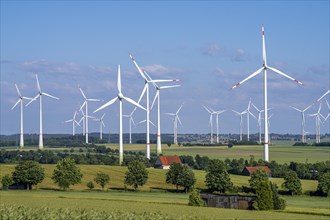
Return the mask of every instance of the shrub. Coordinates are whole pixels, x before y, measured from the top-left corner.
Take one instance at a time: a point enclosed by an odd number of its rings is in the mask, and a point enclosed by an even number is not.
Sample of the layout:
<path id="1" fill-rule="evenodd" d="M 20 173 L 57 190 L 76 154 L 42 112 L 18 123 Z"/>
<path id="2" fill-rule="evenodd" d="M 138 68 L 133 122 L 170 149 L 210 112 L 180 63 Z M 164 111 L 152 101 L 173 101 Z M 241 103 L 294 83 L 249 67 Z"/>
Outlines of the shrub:
<path id="1" fill-rule="evenodd" d="M 273 201 L 273 206 L 274 210 L 284 210 L 286 206 L 286 201 L 283 199 L 279 197 L 278 190 L 277 190 L 278 188 L 276 184 L 271 182 L 270 181 L 270 186 L 272 191 Z"/>
<path id="2" fill-rule="evenodd" d="M 94 185 L 93 181 L 89 181 L 87 184 L 87 186 L 91 191 L 94 187 Z"/>
<path id="3" fill-rule="evenodd" d="M 133 185 L 133 186 L 135 190 L 139 187 L 137 186 L 142 186 L 147 182 L 148 176 L 148 171 L 147 171 L 144 163 L 140 161 L 136 160 L 132 160 L 128 165 L 128 170 L 126 173 L 125 179 L 124 180 L 124 184 Z"/>
<path id="4" fill-rule="evenodd" d="M 105 185 L 107 185 L 109 183 L 110 179 L 109 175 L 102 172 L 101 172 L 97 173 L 97 174 L 94 180 L 94 181 L 102 187 L 102 190 L 104 190 Z"/>
<path id="5" fill-rule="evenodd" d="M 322 192 L 328 196 L 330 196 L 330 172 L 327 172 L 325 173 L 320 177 L 318 181 L 318 185 L 317 189 Z"/>
<path id="6" fill-rule="evenodd" d="M 1 181 L 2 185 L 2 188 L 5 190 L 7 190 L 9 186 L 13 184 L 14 182 L 12 178 L 9 174 L 6 174 L 6 175 L 2 177 Z"/>
<path id="7" fill-rule="evenodd" d="M 203 202 L 202 198 L 201 198 L 199 193 L 198 190 L 194 189 L 196 190 L 193 190 L 189 197 L 189 201 L 188 205 L 191 206 L 204 206 L 204 202 Z"/>

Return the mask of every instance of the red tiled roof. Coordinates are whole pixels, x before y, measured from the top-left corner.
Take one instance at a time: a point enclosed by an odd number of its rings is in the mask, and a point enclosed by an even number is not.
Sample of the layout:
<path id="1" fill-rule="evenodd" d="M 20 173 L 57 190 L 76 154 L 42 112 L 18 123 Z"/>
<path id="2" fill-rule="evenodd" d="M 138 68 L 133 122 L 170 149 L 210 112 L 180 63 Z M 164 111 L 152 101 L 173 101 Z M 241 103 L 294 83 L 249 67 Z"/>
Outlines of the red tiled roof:
<path id="1" fill-rule="evenodd" d="M 162 165 L 171 165 L 173 163 L 177 163 L 181 164 L 182 163 L 179 156 L 159 156 L 159 159 Z"/>
<path id="2" fill-rule="evenodd" d="M 271 173 L 271 170 L 266 166 L 257 166 L 253 167 L 246 167 L 246 168 L 251 175 L 253 173 L 260 169 L 266 172 L 267 173 Z"/>

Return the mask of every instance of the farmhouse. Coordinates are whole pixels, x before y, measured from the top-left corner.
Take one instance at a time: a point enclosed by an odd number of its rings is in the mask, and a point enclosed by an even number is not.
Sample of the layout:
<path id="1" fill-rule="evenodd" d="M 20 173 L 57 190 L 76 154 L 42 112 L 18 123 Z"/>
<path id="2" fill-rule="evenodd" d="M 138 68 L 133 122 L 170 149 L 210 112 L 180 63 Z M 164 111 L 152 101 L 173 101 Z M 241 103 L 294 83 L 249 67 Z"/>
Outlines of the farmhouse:
<path id="1" fill-rule="evenodd" d="M 271 170 L 266 166 L 257 166 L 253 167 L 245 167 L 242 172 L 242 175 L 249 176 L 253 173 L 260 169 L 261 170 L 265 171 L 268 175 L 268 177 L 271 177 Z"/>
<path id="2" fill-rule="evenodd" d="M 182 161 L 181 163 L 180 157 L 175 155 L 176 156 L 159 156 L 156 161 L 154 165 L 155 168 L 164 169 L 169 169 L 171 164 L 174 163 L 182 164 Z"/>

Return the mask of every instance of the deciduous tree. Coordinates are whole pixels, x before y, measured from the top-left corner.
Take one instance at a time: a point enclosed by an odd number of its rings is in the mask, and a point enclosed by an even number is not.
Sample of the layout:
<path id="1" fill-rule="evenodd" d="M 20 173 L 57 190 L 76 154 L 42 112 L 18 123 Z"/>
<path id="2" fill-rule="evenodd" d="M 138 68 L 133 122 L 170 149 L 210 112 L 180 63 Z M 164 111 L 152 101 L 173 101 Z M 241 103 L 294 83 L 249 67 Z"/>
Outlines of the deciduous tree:
<path id="1" fill-rule="evenodd" d="M 223 193 L 228 190 L 229 190 L 233 187 L 233 183 L 232 183 L 229 175 L 226 169 L 224 162 L 217 159 L 214 159 L 209 161 L 206 175 L 206 179 L 205 182 L 207 187 L 211 192 L 216 191 Z"/>
<path id="2" fill-rule="evenodd" d="M 53 172 L 52 178 L 56 184 L 58 184 L 59 187 L 64 190 L 70 187 L 70 185 L 74 185 L 78 183 L 81 183 L 81 179 L 83 175 L 80 171 L 79 166 L 78 168 L 74 160 L 70 158 L 64 158 L 57 163 L 56 168 Z"/>
<path id="3" fill-rule="evenodd" d="M 37 162 L 33 161 L 21 161 L 15 168 L 14 172 L 12 174 L 13 181 L 16 183 L 26 185 L 27 190 L 32 189 L 32 185 L 35 185 L 42 182 L 45 176 L 44 168 Z"/>
<path id="4" fill-rule="evenodd" d="M 136 160 L 132 160 L 128 165 L 128 170 L 125 177 L 124 182 L 126 184 L 133 186 L 135 190 L 139 187 L 137 186 L 142 186 L 147 182 L 148 176 L 148 171 L 147 171 L 144 163 L 140 161 Z"/>
<path id="5" fill-rule="evenodd" d="M 297 172 L 291 171 L 288 171 L 284 177 L 284 184 L 283 182 L 282 187 L 287 189 L 291 192 L 292 196 L 294 194 L 300 195 L 302 192 L 301 182 L 296 173 Z"/>
<path id="6" fill-rule="evenodd" d="M 105 173 L 101 172 L 99 172 L 96 174 L 96 178 L 95 176 L 94 181 L 102 187 L 102 190 L 104 190 L 105 185 L 107 185 L 109 183 L 110 179 L 109 175 Z"/>
<path id="7" fill-rule="evenodd" d="M 330 196 L 330 172 L 327 172 L 325 173 L 319 178 L 318 183 L 318 190 L 322 191 L 324 193 L 328 195 L 326 196 Z"/>

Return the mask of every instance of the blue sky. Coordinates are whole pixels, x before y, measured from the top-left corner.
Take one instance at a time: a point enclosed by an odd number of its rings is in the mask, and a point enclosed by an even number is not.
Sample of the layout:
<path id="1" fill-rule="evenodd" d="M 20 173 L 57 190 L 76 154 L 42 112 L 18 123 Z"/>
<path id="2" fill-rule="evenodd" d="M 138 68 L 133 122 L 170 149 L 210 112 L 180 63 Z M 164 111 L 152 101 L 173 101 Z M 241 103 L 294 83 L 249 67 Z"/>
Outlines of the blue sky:
<path id="1" fill-rule="evenodd" d="M 265 24 L 265 33 L 268 64 L 279 69 L 306 84 L 302 87 L 274 73 L 269 72 L 269 106 L 273 107 L 270 131 L 280 133 L 300 133 L 300 115 L 289 107 L 305 108 L 329 89 L 329 1 L 268 1 L 264 2 L 242 1 L 229 2 L 203 1 L 160 2 L 138 1 L 119 2 L 93 1 L 51 2 L 29 1 L 1 1 L 1 134 L 19 133 L 19 108 L 10 110 L 18 97 L 13 83 L 18 84 L 22 94 L 33 98 L 37 91 L 34 73 L 38 73 L 42 89 L 46 92 L 61 98 L 60 102 L 44 97 L 44 133 L 71 133 L 71 126 L 62 122 L 71 118 L 74 111 L 83 99 L 76 85 L 81 86 L 88 97 L 101 99 L 108 101 L 116 95 L 117 65 L 121 65 L 122 73 L 123 93 L 137 101 L 144 83 L 128 55 L 130 51 L 140 66 L 144 68 L 154 79 L 166 79 L 179 78 L 183 87 L 162 91 L 162 112 L 175 112 L 184 101 L 180 117 L 184 126 L 179 128 L 179 133 L 209 133 L 208 120 L 209 114 L 202 108 L 203 104 L 215 109 L 231 109 L 242 111 L 246 108 L 250 98 L 259 108 L 263 109 L 263 76 L 259 75 L 232 91 L 227 90 L 262 66 L 261 24 Z M 25 132 L 38 132 L 39 127 L 38 101 L 25 108 Z M 220 116 L 220 133 L 239 133 L 239 118 L 229 111 Z M 118 133 L 118 103 L 103 111 L 94 115 L 98 117 L 105 113 L 106 132 Z M 168 133 L 172 132 L 172 121 L 167 117 L 162 115 L 162 131 Z M 306 131 L 315 133 L 315 118 L 308 118 Z M 137 111 L 134 120 L 139 121 L 145 119 L 145 114 L 141 111 Z M 103 104 L 101 103 L 90 103 L 90 113 Z M 322 133 L 329 132 L 329 120 L 321 127 Z M 93 121 L 90 125 L 90 131 L 98 131 L 99 125 Z M 135 127 L 132 132 L 145 132 L 145 125 Z M 256 120 L 251 120 L 251 132 L 257 132 Z M 132 106 L 124 103 L 124 113 L 130 113 Z M 327 115 L 329 111 L 323 102 L 322 114 Z M 151 120 L 156 122 L 156 111 L 151 111 Z M 128 120 L 124 120 L 124 130 L 128 132 Z M 315 106 L 307 113 L 314 113 L 319 107 Z M 156 92 L 152 89 L 151 100 Z M 156 133 L 156 128 L 151 128 L 152 133 Z"/>

